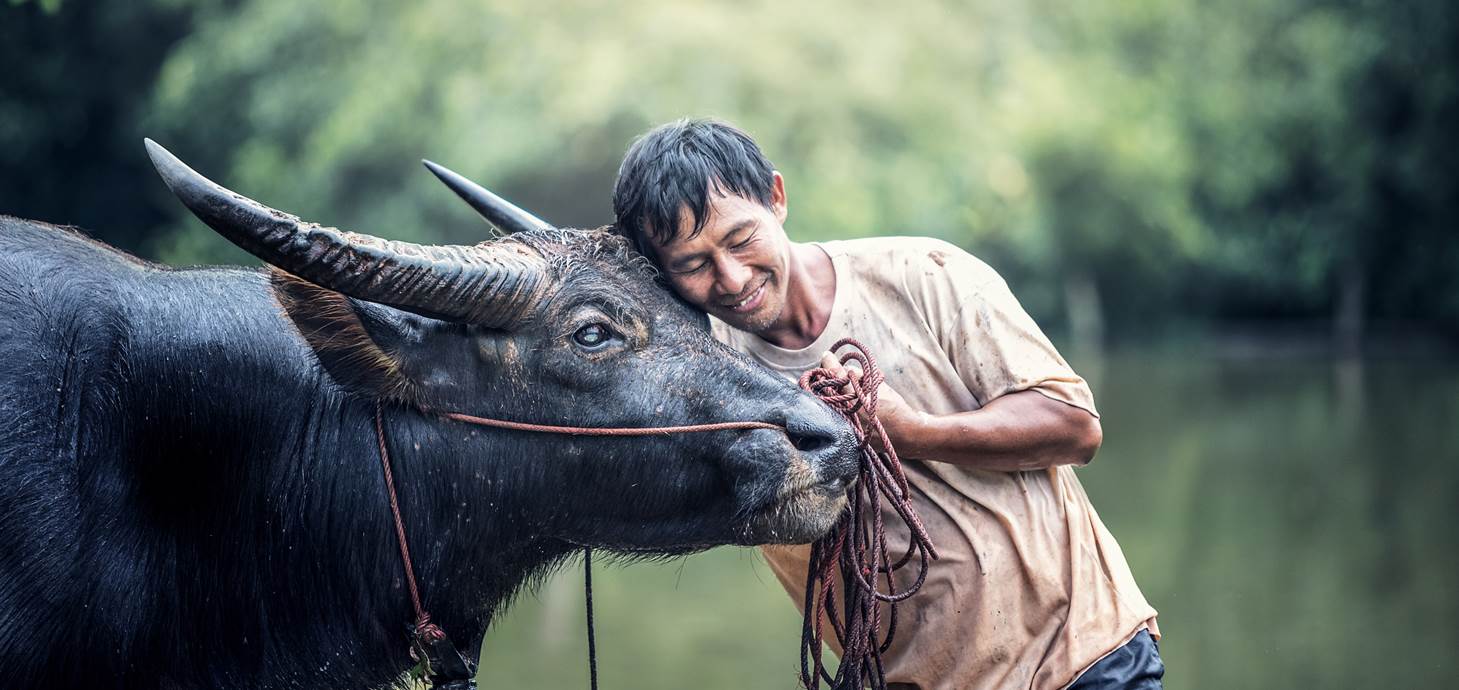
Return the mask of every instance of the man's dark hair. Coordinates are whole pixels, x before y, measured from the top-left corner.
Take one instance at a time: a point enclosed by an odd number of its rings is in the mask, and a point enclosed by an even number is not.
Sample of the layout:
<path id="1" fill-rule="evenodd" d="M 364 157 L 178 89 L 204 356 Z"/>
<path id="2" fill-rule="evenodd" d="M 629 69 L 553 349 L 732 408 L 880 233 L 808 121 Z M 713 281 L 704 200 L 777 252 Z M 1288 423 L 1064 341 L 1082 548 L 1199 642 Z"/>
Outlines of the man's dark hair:
<path id="1" fill-rule="evenodd" d="M 678 236 L 681 207 L 688 207 L 694 222 L 688 236 L 692 238 L 701 232 L 707 220 L 711 190 L 719 194 L 740 196 L 768 207 L 772 204 L 773 167 L 746 133 L 726 123 L 711 119 L 690 119 L 686 118 L 659 126 L 639 138 L 629 149 L 620 167 L 613 195 L 614 212 L 619 229 L 631 236 L 647 256 L 644 238 L 647 233 L 659 244 L 667 244 Z"/>

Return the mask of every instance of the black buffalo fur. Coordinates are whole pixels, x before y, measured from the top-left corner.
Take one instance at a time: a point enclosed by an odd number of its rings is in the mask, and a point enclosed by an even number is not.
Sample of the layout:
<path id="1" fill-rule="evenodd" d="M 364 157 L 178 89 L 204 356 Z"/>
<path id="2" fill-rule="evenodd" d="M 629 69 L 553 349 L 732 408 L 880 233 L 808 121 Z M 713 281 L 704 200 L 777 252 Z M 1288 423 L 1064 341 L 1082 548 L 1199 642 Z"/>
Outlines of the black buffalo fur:
<path id="1" fill-rule="evenodd" d="M 407 530 L 426 607 L 472 657 L 494 612 L 520 587 L 587 543 L 626 553 L 673 553 L 719 544 L 773 541 L 747 524 L 747 516 L 769 505 L 785 475 L 786 438 L 767 432 L 706 434 L 696 438 L 585 439 L 493 431 L 442 420 L 423 406 L 536 421 L 617 426 L 759 418 L 841 443 L 846 432 L 823 406 L 712 342 L 689 311 L 656 288 L 618 241 L 589 233 L 546 233 L 521 240 L 557 258 L 558 286 L 520 332 L 502 333 L 363 303 L 264 270 L 237 268 L 171 269 L 141 261 L 69 230 L 0 215 L 0 675 L 8 688 L 367 688 L 393 685 L 409 667 L 407 625 L 413 620 L 383 486 L 372 416 L 381 399 Z M 627 342 L 612 366 L 570 351 L 572 319 L 585 309 L 605 314 Z M 839 447 L 836 470 L 850 475 L 849 450 Z"/>

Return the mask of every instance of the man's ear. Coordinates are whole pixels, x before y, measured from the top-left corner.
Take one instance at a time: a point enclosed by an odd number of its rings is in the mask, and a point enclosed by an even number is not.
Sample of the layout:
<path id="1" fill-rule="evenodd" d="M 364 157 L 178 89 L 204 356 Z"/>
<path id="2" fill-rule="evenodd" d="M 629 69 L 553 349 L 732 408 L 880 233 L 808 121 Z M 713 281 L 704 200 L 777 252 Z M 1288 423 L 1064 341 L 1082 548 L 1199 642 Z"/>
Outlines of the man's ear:
<path id="1" fill-rule="evenodd" d="M 788 218 L 788 198 L 786 194 L 783 177 L 779 171 L 774 171 L 772 175 L 771 204 L 771 209 L 776 218 L 779 223 L 784 224 Z"/>
<path id="2" fill-rule="evenodd" d="M 419 389 L 405 373 L 400 355 L 401 346 L 418 327 L 413 320 L 423 317 L 349 298 L 341 293 L 321 287 L 278 269 L 271 267 L 271 281 L 276 295 L 285 313 L 315 352 L 321 363 L 335 382 L 351 392 L 370 398 L 385 398 L 420 405 L 423 401 Z"/>

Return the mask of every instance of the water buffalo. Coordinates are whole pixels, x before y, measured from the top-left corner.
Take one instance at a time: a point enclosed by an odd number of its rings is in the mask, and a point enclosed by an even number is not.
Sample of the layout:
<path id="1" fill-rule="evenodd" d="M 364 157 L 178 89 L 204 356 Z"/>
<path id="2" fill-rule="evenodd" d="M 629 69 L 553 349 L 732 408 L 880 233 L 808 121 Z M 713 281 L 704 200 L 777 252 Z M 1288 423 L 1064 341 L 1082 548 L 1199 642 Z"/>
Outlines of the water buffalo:
<path id="1" fill-rule="evenodd" d="M 420 246 L 305 223 L 216 186 L 149 141 L 154 162 L 170 189 L 205 223 L 271 265 L 263 270 L 232 267 L 173 269 L 140 260 L 66 229 L 0 215 L 0 630 L 0 672 L 9 688 L 355 688 L 391 685 L 410 665 L 407 628 L 413 617 L 382 477 L 374 415 L 379 404 L 421 593 L 437 622 L 467 649 L 477 649 L 492 615 L 519 587 L 585 545 L 621 552 L 678 553 L 716 545 L 809 541 L 834 523 L 855 470 L 854 442 L 845 424 L 820 402 L 715 343 L 694 313 L 658 286 L 642 260 L 612 232 L 539 229 L 472 246 Z M 631 426 L 761 420 L 784 428 L 634 438 L 591 438 L 488 429 L 442 418 L 442 411 L 580 426 Z"/>

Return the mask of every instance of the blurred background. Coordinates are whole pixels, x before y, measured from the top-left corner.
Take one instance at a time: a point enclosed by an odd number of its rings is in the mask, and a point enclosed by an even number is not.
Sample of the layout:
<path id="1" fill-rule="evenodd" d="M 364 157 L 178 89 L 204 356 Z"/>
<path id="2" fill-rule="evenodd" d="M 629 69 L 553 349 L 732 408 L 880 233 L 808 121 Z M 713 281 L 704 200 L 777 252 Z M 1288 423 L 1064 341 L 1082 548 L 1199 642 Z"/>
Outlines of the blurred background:
<path id="1" fill-rule="evenodd" d="M 268 204 L 323 223 L 418 242 L 477 242 L 486 228 L 418 165 L 423 156 L 454 167 L 560 226 L 597 226 L 611 221 L 610 189 L 623 150 L 648 127 L 680 116 L 720 116 L 750 131 L 788 180 L 791 236 L 800 241 L 909 233 L 946 238 L 990 262 L 1093 386 L 1105 419 L 1106 445 L 1081 478 L 1161 617 L 1169 688 L 1452 687 L 1459 681 L 1459 553 L 1459 232 L 1459 6 L 1449 0 L 1096 0 L 680 3 L 496 0 L 420 0 L 412 3 L 272 0 L 5 0 L 0 22 L 0 213 L 74 226 L 141 256 L 176 265 L 253 262 L 187 215 L 150 170 L 140 138 L 153 137 L 208 176 Z M 754 551 L 722 549 L 667 563 L 600 567 L 597 578 L 603 688 L 794 688 L 799 618 Z M 571 568 L 520 600 L 485 641 L 482 687 L 586 688 L 579 572 Z"/>

